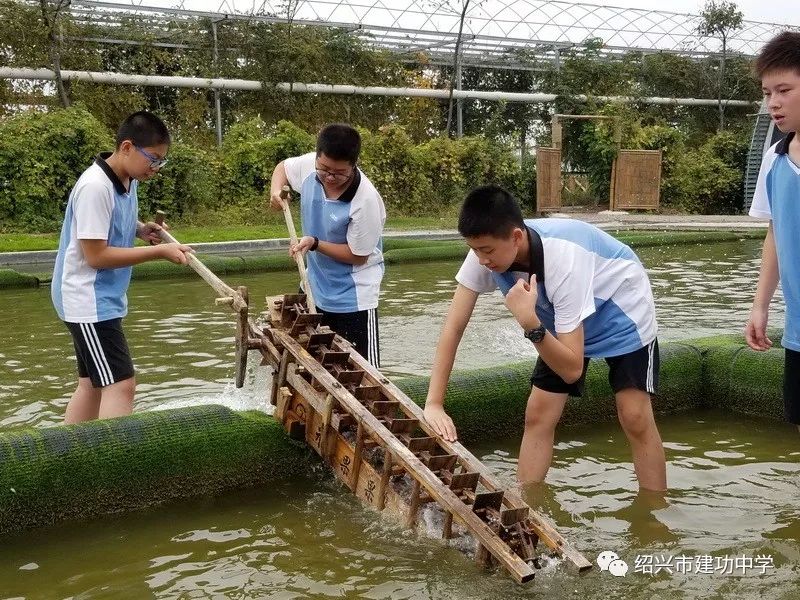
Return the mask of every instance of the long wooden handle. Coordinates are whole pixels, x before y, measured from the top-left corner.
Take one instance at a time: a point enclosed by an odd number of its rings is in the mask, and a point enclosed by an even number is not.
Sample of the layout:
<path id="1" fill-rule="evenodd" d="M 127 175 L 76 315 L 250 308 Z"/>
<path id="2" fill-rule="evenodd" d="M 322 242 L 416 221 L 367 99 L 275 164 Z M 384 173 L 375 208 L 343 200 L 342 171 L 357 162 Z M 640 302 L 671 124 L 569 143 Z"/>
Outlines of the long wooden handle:
<path id="1" fill-rule="evenodd" d="M 299 272 L 303 289 L 306 295 L 307 307 L 309 313 L 317 313 L 316 305 L 314 301 L 311 288 L 308 279 L 304 261 L 302 254 L 298 252 L 293 255 Z M 282 207 L 290 238 L 290 244 L 293 246 L 298 243 L 298 239 L 291 212 L 289 208 L 290 186 L 283 186 L 280 196 L 282 201 Z"/>
<path id="2" fill-rule="evenodd" d="M 247 303 L 240 293 L 227 285 L 197 258 L 193 253 L 188 252 L 184 255 L 187 257 L 187 264 L 220 295 L 225 299 L 225 303 L 229 303 L 235 311 L 239 311 L 244 308 L 247 308 Z M 166 243 L 181 243 L 163 227 L 158 232 L 159 237 Z M 156 223 L 163 226 L 164 214 L 162 211 L 158 211 L 155 218 Z M 139 226 L 144 225 L 139 221 Z"/>

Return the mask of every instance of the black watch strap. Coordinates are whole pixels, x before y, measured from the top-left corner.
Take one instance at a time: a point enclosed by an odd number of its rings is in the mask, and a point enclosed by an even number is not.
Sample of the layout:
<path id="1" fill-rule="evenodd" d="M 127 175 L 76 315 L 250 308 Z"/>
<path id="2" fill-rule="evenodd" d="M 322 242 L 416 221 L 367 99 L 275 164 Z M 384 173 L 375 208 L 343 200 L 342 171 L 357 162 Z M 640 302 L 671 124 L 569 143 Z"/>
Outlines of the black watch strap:
<path id="1" fill-rule="evenodd" d="M 309 249 L 311 251 L 316 251 L 318 247 L 320 239 L 316 236 L 312 236 L 314 237 L 314 241 L 312 245 Z"/>
<path id="2" fill-rule="evenodd" d="M 524 332 L 524 336 L 529 340 L 534 343 L 540 342 L 544 339 L 547 330 L 543 324 L 540 324 L 540 326 L 526 331 Z"/>

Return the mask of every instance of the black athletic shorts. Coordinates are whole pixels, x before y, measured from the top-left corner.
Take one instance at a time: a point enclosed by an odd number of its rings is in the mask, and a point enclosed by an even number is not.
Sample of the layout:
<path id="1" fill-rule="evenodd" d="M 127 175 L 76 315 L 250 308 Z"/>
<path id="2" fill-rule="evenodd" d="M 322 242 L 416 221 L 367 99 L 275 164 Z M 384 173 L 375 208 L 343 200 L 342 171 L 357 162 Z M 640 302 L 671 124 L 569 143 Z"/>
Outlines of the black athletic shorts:
<path id="1" fill-rule="evenodd" d="M 76 323 L 64 322 L 72 336 L 77 359 L 78 377 L 89 377 L 94 388 L 101 388 L 134 376 L 134 368 L 129 349 L 122 328 L 122 320 L 119 318 L 95 323 Z"/>
<path id="2" fill-rule="evenodd" d="M 614 393 L 627 388 L 635 388 L 655 395 L 658 386 L 659 376 L 659 356 L 658 343 L 655 339 L 651 344 L 633 352 L 621 356 L 604 358 L 609 366 L 609 381 Z M 585 358 L 583 371 L 579 380 L 571 384 L 567 383 L 551 369 L 542 359 L 538 357 L 531 379 L 532 385 L 544 391 L 555 393 L 566 393 L 572 396 L 582 396 L 589 359 Z"/>
<path id="3" fill-rule="evenodd" d="M 321 324 L 326 325 L 353 345 L 356 351 L 369 361 L 373 366 L 380 368 L 378 321 L 377 309 L 372 309 L 347 313 L 334 313 L 318 309 L 323 316 Z"/>
<path id="4" fill-rule="evenodd" d="M 791 424 L 800 425 L 800 352 L 795 351 L 785 348 L 784 385 L 783 393 L 785 413 L 786 418 Z"/>

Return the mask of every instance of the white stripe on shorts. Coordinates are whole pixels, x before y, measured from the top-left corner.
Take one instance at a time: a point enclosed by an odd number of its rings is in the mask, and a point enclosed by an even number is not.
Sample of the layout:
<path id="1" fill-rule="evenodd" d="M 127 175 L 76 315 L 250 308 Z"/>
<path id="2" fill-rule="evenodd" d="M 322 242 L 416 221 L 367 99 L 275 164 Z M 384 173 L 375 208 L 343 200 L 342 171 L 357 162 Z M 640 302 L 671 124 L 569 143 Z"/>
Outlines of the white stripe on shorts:
<path id="1" fill-rule="evenodd" d="M 377 309 L 369 309 L 367 312 L 367 359 L 374 367 L 379 367 L 378 354 L 377 316 Z"/>
<path id="2" fill-rule="evenodd" d="M 96 370 L 100 377 L 100 382 L 104 387 L 115 382 L 112 373 L 105 356 L 93 323 L 80 323 L 82 333 Z"/>
<path id="3" fill-rule="evenodd" d="M 656 341 L 655 340 L 649 344 L 648 349 L 648 361 L 647 376 L 646 385 L 648 393 L 655 393 L 654 384 L 654 350 Z"/>

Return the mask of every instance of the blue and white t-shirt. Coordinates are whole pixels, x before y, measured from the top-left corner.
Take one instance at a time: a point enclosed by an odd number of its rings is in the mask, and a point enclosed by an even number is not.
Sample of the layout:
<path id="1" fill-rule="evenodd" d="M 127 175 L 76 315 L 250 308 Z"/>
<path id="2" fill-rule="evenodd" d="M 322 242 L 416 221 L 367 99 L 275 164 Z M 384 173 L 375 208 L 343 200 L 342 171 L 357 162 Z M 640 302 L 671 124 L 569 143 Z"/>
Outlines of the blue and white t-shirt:
<path id="1" fill-rule="evenodd" d="M 525 220 L 530 231 L 529 239 L 533 238 L 531 262 L 535 273 L 538 260 L 544 273 L 537 273 L 538 293 L 536 314 L 547 329 L 555 335 L 574 331 L 582 323 L 584 327 L 584 355 L 588 357 L 615 357 L 641 349 L 656 339 L 657 331 L 654 300 L 646 271 L 636 255 L 629 247 L 592 225 L 578 220 L 549 218 Z M 456 277 L 459 283 L 478 293 L 490 292 L 498 288 L 505 295 L 517 279 L 529 280 L 528 272 L 495 273 L 480 263 L 471 249 Z M 537 246 L 536 233 L 541 240 L 542 257 L 535 256 L 534 251 Z"/>
<path id="2" fill-rule="evenodd" d="M 77 323 L 93 323 L 124 317 L 127 313 L 127 291 L 131 275 L 131 267 L 108 269 L 95 269 L 88 264 L 81 248 L 79 239 L 105 239 L 110 247 L 133 247 L 135 239 L 138 213 L 137 180 L 132 180 L 128 191 L 104 160 L 110 153 L 99 156 L 77 181 L 70 194 L 62 227 L 51 287 L 51 297 L 58 315 L 63 321 Z"/>
<path id="3" fill-rule="evenodd" d="M 800 234 L 800 165 L 796 165 L 788 155 L 789 145 L 795 134 L 791 133 L 766 152 L 762 162 L 749 216 L 772 219 L 772 223 L 780 276 L 780 281 L 785 302 L 785 327 L 782 342 L 783 347 L 800 352 L 800 244 L 797 239 Z"/>
<path id="4" fill-rule="evenodd" d="M 363 265 L 354 265 L 338 261 L 319 252 L 308 252 L 306 256 L 309 281 L 316 304 L 323 310 L 335 313 L 347 313 L 372 309 L 378 306 L 379 290 L 384 271 L 382 247 L 382 233 L 386 215 L 382 198 L 368 178 L 358 168 L 352 183 L 339 199 L 328 199 L 315 171 L 316 154 L 312 152 L 298 157 L 285 159 L 284 166 L 290 186 L 301 193 L 302 235 L 317 236 L 320 240 L 340 244 L 347 243 L 354 255 L 369 257 Z"/>

